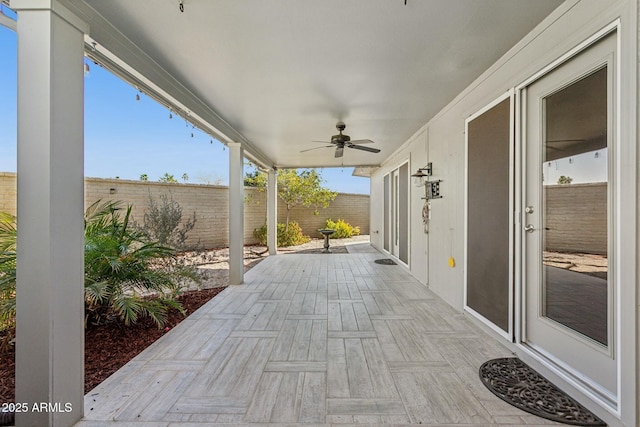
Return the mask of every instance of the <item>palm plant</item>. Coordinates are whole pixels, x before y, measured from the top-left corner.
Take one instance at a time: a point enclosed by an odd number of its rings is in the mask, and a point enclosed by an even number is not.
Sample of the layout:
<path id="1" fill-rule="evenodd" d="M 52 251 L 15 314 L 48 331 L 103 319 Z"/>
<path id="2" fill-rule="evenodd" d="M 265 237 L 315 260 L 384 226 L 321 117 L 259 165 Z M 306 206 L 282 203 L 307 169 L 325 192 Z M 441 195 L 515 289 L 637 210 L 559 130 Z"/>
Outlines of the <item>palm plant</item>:
<path id="1" fill-rule="evenodd" d="M 13 338 L 15 326 L 15 307 L 16 261 L 16 217 L 0 211 L 0 352 L 8 346 Z"/>
<path id="2" fill-rule="evenodd" d="M 186 281 L 201 282 L 195 269 L 177 262 L 174 249 L 149 240 L 145 233 L 134 227 L 131 221 L 131 205 L 123 207 L 121 202 L 99 200 L 87 208 L 84 219 L 85 235 L 84 263 L 85 267 L 84 283 L 85 289 L 85 321 L 93 323 L 103 322 L 112 318 L 118 318 L 126 325 L 134 323 L 141 317 L 148 316 L 161 328 L 166 321 L 169 308 L 183 310 L 176 298 Z M 10 343 L 14 335 L 16 300 L 16 217 L 0 212 L 0 351 Z"/>
<path id="3" fill-rule="evenodd" d="M 198 281 L 197 274 L 193 268 L 183 266 L 171 261 L 176 259 L 174 250 L 155 241 L 149 241 L 144 233 L 131 224 L 131 205 L 127 206 L 121 215 L 122 206 L 120 202 L 109 201 L 103 202 L 99 200 L 87 208 L 85 215 L 85 294 L 86 316 L 88 321 L 101 322 L 106 317 L 116 315 L 127 325 L 137 321 L 140 316 L 148 316 L 161 327 L 166 321 L 167 309 L 171 308 L 182 309 L 176 298 L 186 279 Z M 153 294 L 155 298 L 145 298 Z"/>

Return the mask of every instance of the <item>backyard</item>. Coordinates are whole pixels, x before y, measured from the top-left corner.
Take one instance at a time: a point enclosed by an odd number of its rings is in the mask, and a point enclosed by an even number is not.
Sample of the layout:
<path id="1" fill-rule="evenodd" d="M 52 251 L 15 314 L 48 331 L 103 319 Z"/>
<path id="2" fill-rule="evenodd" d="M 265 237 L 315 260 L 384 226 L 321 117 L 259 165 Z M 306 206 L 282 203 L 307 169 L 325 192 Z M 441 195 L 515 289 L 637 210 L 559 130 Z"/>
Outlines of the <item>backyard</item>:
<path id="1" fill-rule="evenodd" d="M 202 276 L 202 282 L 200 286 L 185 291 L 178 299 L 185 313 L 184 315 L 175 309 L 170 310 L 163 328 L 159 328 L 150 318 L 144 318 L 129 326 L 125 326 L 114 318 L 111 322 L 97 325 L 89 324 L 85 330 L 85 394 L 90 391 L 123 366 L 130 360 L 227 287 L 228 279 L 228 247 L 203 251 L 188 252 L 181 254 L 186 264 L 196 265 Z M 0 353 L 0 402 L 14 402 L 15 378 L 15 353 L 13 349 Z M 244 259 L 245 271 L 249 270 L 266 257 L 266 246 L 245 246 Z M 280 249 L 280 253 L 322 253 L 324 243 L 322 239 L 314 239 L 304 244 Z M 345 244 L 359 242 L 368 242 L 369 236 L 365 235 L 344 239 L 331 240 L 331 249 L 334 254 L 346 253 Z"/>

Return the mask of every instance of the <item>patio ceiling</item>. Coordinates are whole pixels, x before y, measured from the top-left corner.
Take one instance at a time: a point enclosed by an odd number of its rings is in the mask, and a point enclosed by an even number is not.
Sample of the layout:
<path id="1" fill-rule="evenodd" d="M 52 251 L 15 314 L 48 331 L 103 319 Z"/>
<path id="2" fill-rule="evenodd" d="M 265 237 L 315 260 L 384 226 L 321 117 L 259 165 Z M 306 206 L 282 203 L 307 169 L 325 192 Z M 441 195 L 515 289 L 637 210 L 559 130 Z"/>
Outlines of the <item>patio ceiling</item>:
<path id="1" fill-rule="evenodd" d="M 374 166 L 380 164 L 425 123 L 560 4 L 562 0 L 407 0 L 334 0 L 303 1 L 295 0 L 184 0 L 184 12 L 179 11 L 179 0 L 68 0 L 62 2 L 91 12 L 110 26 L 108 31 L 91 21 L 91 34 L 101 47 L 118 51 L 113 29 L 146 54 L 140 65 L 128 64 L 161 88 L 169 90 L 167 83 L 156 79 L 150 70 L 160 69 L 173 77 L 189 96 L 206 106 L 219 118 L 220 134 L 246 143 L 246 150 L 266 166 L 291 167 L 343 166 Z M 356 150 L 345 150 L 343 158 L 334 158 L 333 147 L 301 152 L 324 144 L 311 141 L 329 141 L 339 119 L 347 123 L 346 133 L 353 139 L 371 139 L 381 152 L 377 154 Z"/>

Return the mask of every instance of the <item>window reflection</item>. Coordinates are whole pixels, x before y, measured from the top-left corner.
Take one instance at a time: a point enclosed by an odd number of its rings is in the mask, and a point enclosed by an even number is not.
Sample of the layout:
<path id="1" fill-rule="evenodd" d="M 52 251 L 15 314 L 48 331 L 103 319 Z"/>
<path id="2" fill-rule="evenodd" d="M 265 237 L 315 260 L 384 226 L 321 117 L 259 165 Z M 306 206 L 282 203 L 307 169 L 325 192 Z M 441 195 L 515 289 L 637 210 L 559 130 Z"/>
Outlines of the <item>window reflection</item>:
<path id="1" fill-rule="evenodd" d="M 605 67 L 545 98 L 544 106 L 545 130 L 543 173 L 544 233 L 544 315 L 604 345 L 608 343 L 608 220 L 607 71 Z"/>

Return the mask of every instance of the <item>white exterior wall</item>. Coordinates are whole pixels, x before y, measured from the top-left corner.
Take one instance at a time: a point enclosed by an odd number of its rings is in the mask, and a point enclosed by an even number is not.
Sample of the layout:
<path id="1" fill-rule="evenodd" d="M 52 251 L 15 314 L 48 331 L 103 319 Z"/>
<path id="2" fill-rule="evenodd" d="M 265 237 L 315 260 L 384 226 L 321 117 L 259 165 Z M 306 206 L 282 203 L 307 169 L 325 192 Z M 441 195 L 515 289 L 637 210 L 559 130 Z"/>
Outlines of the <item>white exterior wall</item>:
<path id="1" fill-rule="evenodd" d="M 408 161 L 410 174 L 414 173 L 420 167 L 424 167 L 427 162 L 426 152 L 427 142 L 426 132 L 419 132 L 403 148 L 392 155 L 385 163 L 371 178 L 371 189 L 370 204 L 371 208 L 370 237 L 372 245 L 382 251 L 384 244 L 384 215 L 383 208 L 384 204 L 383 183 L 384 176 Z M 409 191 L 410 206 L 409 211 L 410 234 L 409 239 L 409 267 L 413 275 L 424 284 L 427 280 L 427 272 L 426 253 L 427 235 L 423 232 L 421 211 L 423 204 L 424 188 L 415 186 L 411 180 Z"/>
<path id="2" fill-rule="evenodd" d="M 412 274 L 430 287 L 455 308 L 463 310 L 463 277 L 462 273 L 464 241 L 463 235 L 465 119 L 534 74 L 620 16 L 622 21 L 622 32 L 630 31 L 629 24 L 635 26 L 635 19 L 630 15 L 635 9 L 634 4 L 638 0 L 618 1 L 590 0 L 574 0 L 563 5 L 441 111 L 383 163 L 371 178 L 371 230 L 378 230 L 380 234 L 372 235 L 372 244 L 381 250 L 383 246 L 383 176 L 409 158 L 411 174 L 428 161 L 433 162 L 433 180 L 442 179 L 441 189 L 442 199 L 433 200 L 428 238 L 421 236 L 420 201 L 424 189 L 411 186 L 411 260 L 410 267 Z M 424 275 L 419 255 L 424 253 L 427 239 L 429 273 L 428 280 L 423 280 Z M 452 255 L 456 262 L 455 268 L 449 267 L 448 260 Z"/>
<path id="3" fill-rule="evenodd" d="M 620 18 L 620 29 L 621 109 L 619 113 L 622 163 L 627 172 L 637 172 L 640 161 L 635 147 L 630 152 L 635 154 L 630 158 L 624 155 L 629 144 L 637 144 L 637 118 L 629 112 L 637 112 L 637 93 L 639 60 L 637 48 L 640 43 L 640 31 L 637 24 L 640 0 L 568 0 L 418 131 L 395 153 L 391 155 L 371 177 L 371 230 L 379 230 L 379 234 L 372 233 L 372 244 L 381 251 L 383 247 L 383 176 L 408 157 L 412 174 L 428 160 L 433 163 L 433 179 L 441 179 L 441 199 L 433 200 L 428 238 L 422 233 L 420 215 L 422 189 L 411 186 L 411 262 L 409 267 L 413 275 L 455 308 L 462 311 L 464 300 L 463 266 L 464 240 L 465 119 L 527 79 L 615 20 Z M 637 399 L 639 386 L 636 373 L 640 371 L 639 351 L 640 309 L 637 296 L 640 292 L 638 262 L 626 258 L 623 250 L 618 271 L 633 280 L 621 282 L 630 286 L 622 293 L 620 326 L 623 334 L 629 323 L 635 324 L 631 345 L 624 344 L 620 353 L 626 358 L 622 363 L 621 390 L 623 413 L 613 417 L 626 420 L 621 423 L 608 417 L 609 425 L 633 425 L 640 417 L 637 404 L 630 404 L 629 399 Z M 623 213 L 619 220 L 635 231 L 634 237 L 622 245 L 638 246 L 640 223 L 636 216 L 635 222 Z M 635 206 L 639 208 L 637 190 L 640 186 L 640 179 L 636 173 Z M 450 267 L 448 261 L 451 255 L 455 260 L 455 267 Z M 634 296 L 632 304 L 625 301 L 625 296 Z"/>
<path id="4" fill-rule="evenodd" d="M 420 197 L 424 197 L 424 187 L 416 187 L 413 183 L 413 178 L 410 187 L 410 240 L 409 263 L 414 276 L 423 283 L 427 283 L 428 275 L 427 250 L 427 246 L 428 236 L 424 232 L 421 212 L 425 201 Z M 410 148 L 411 153 L 410 170 L 410 174 L 415 173 L 418 168 L 423 167 L 428 163 L 427 153 L 428 141 L 426 130 L 418 134 L 412 140 Z"/>

